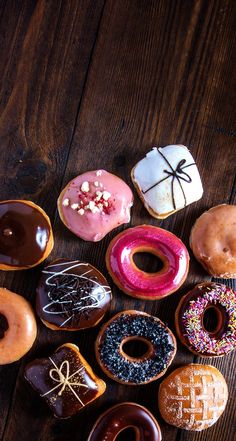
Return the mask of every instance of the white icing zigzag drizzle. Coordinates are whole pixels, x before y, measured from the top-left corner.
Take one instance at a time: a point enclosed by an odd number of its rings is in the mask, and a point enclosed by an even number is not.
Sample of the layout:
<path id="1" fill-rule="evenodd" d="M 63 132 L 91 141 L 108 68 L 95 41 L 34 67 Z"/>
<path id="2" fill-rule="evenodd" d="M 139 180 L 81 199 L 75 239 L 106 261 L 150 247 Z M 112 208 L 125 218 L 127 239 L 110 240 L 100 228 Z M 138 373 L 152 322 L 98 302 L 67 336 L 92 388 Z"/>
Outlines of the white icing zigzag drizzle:
<path id="1" fill-rule="evenodd" d="M 49 275 L 45 283 L 50 289 L 47 294 L 51 301 L 43 307 L 43 312 L 54 315 L 61 315 L 70 313 L 71 315 L 59 326 L 62 327 L 77 315 L 90 309 L 100 308 L 105 296 L 111 292 L 109 286 L 99 284 L 94 278 L 91 279 L 85 275 L 90 273 L 92 269 L 89 270 L 80 275 L 73 273 L 72 269 L 82 265 L 85 266 L 90 266 L 87 263 L 75 261 L 65 262 L 50 265 L 42 272 Z M 52 299 L 52 288 L 56 287 L 58 290 L 62 289 L 67 292 L 60 297 L 59 295 L 56 299 Z M 84 294 L 82 294 L 83 286 L 86 282 L 91 283 L 96 286 L 92 289 L 92 293 L 88 293 L 85 285 Z M 76 279 L 81 282 L 81 287 L 76 287 L 74 283 L 71 283 L 76 280 Z M 53 267 L 62 267 L 66 265 L 66 267 L 60 271 L 53 270 Z M 61 308 L 56 312 L 55 307 L 56 305 L 63 305 L 64 312 Z M 65 281 L 64 276 L 70 276 L 74 279 L 70 281 Z M 55 282 L 55 278 L 61 278 L 61 284 L 59 285 Z M 82 296 L 77 299 L 75 299 L 76 294 L 81 292 Z"/>

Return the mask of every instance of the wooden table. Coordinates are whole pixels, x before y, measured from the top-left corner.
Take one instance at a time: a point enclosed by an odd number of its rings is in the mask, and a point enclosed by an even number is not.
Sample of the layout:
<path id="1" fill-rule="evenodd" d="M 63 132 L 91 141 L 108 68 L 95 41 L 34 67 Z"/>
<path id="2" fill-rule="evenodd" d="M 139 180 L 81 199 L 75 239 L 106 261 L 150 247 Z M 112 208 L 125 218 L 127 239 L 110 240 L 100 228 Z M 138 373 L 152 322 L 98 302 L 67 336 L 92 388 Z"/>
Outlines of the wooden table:
<path id="1" fill-rule="evenodd" d="M 195 220 L 206 208 L 223 203 L 235 203 L 235 156 L 236 128 L 235 113 L 236 91 L 236 54 L 235 39 L 236 3 L 232 0 L 50 0 L 1 0 L 0 5 L 0 77 L 1 199 L 29 199 L 41 205 L 51 217 L 55 235 L 55 246 L 51 257 L 63 257 L 83 259 L 93 264 L 106 274 L 104 255 L 110 240 L 120 230 L 115 230 L 99 243 L 83 242 L 70 233 L 59 220 L 56 203 L 60 191 L 71 178 L 89 169 L 104 168 L 118 175 L 131 185 L 130 172 L 132 167 L 154 145 L 163 146 L 180 142 L 189 146 L 199 166 L 205 191 L 202 199 L 162 222 L 158 222 L 147 213 L 136 194 L 131 225 L 146 223 L 161 226 L 180 236 L 187 246 L 191 228 Z M 195 357 L 178 342 L 178 353 L 169 371 L 182 364 L 192 362 L 209 363 L 217 367 L 225 375 L 229 388 L 230 395 L 226 411 L 216 425 L 204 432 L 186 432 L 165 424 L 158 411 L 157 402 L 158 381 L 147 386 L 137 387 L 121 386 L 105 377 L 95 361 L 94 342 L 99 328 L 73 333 L 50 331 L 38 321 L 38 339 L 32 350 L 21 361 L 0 368 L 0 438 L 4 441 L 85 441 L 96 418 L 112 404 L 129 400 L 148 406 L 160 423 L 164 441 L 232 441 L 235 435 L 233 382 L 235 374 L 235 356 L 231 355 L 214 360 Z M 47 356 L 59 345 L 67 341 L 76 343 L 97 374 L 107 382 L 107 393 L 76 416 L 66 421 L 55 420 L 44 402 L 36 395 L 23 378 L 25 364 L 36 357 Z M 191 262 L 189 276 L 183 288 L 168 298 L 154 302 L 136 301 L 122 293 L 113 284 L 113 301 L 109 317 L 116 311 L 136 308 L 160 317 L 174 331 L 174 312 L 181 296 L 196 283 L 210 278 L 191 255 Z M 22 294 L 34 304 L 35 290 L 42 266 L 33 270 L 17 272 L 1 272 L 1 285 Z M 231 287 L 234 281 L 226 281 Z"/>

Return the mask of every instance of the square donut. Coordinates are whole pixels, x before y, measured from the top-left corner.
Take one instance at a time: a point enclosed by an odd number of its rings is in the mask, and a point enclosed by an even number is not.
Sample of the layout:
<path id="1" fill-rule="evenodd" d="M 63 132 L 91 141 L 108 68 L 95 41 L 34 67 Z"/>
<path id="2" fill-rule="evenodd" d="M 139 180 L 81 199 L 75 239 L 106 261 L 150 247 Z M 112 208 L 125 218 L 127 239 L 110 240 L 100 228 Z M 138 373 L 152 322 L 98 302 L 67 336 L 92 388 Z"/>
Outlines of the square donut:
<path id="1" fill-rule="evenodd" d="M 151 151 L 147 153 L 145 157 L 136 164 L 132 170 L 131 177 L 139 195 L 149 213 L 154 217 L 159 219 L 163 219 L 192 203 L 198 200 L 202 197 L 203 191 L 201 180 L 197 166 L 188 148 L 183 145 L 169 145 L 162 148 L 154 147 Z"/>
<path id="2" fill-rule="evenodd" d="M 106 386 L 104 382 L 95 376 L 91 368 L 82 356 L 77 346 L 69 343 L 61 346 L 48 358 L 37 359 L 27 365 L 25 371 L 25 378 L 31 385 L 47 403 L 57 418 L 67 418 L 75 414 L 81 409 L 104 393 Z"/>

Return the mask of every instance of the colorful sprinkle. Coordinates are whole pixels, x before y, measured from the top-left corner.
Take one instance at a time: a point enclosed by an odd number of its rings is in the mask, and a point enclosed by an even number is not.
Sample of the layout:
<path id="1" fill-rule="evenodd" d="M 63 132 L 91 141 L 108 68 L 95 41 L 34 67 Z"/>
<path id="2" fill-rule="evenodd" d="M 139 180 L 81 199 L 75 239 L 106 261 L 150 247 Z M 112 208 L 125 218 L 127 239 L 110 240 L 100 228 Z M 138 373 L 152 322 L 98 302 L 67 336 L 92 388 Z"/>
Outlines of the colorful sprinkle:
<path id="1" fill-rule="evenodd" d="M 236 292 L 224 285 L 216 284 L 212 284 L 212 287 L 201 287 L 206 291 L 200 296 L 197 299 L 189 301 L 189 305 L 182 317 L 182 323 L 185 331 L 184 336 L 189 342 L 192 347 L 195 351 L 204 354 L 220 356 L 226 354 L 236 348 Z M 223 334 L 219 340 L 210 335 L 202 326 L 202 319 L 207 307 L 217 305 L 217 304 L 221 305 L 225 310 L 228 317 L 227 330 Z"/>

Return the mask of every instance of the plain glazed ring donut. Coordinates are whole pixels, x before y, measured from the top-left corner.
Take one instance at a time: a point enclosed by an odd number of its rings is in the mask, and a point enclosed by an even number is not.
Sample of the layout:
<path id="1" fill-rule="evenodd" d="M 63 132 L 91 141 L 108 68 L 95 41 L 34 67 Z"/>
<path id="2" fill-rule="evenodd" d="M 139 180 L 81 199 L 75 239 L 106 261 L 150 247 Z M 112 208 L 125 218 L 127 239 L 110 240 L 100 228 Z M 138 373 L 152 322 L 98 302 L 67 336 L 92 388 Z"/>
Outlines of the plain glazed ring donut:
<path id="1" fill-rule="evenodd" d="M 207 272 L 215 277 L 224 278 L 236 278 L 236 205 L 229 205 L 223 204 L 214 207 L 202 214 L 195 223 L 192 229 L 190 237 L 190 243 L 194 256 L 201 264 L 205 268 Z"/>
<path id="2" fill-rule="evenodd" d="M 0 325 L 2 324 L 1 329 L 3 335 L 0 341 L 0 365 L 8 364 L 17 361 L 29 351 L 35 341 L 37 333 L 37 327 L 34 314 L 30 304 L 23 297 L 4 288 L 0 288 L 0 316 L 1 320 Z"/>
<path id="3" fill-rule="evenodd" d="M 236 348 L 236 293 L 230 288 L 222 284 L 210 283 L 204 283 L 198 285 L 184 296 L 181 300 L 177 309 L 175 317 L 177 334 L 184 345 L 195 354 L 207 357 L 218 356 L 222 356 L 227 354 Z M 217 321 L 215 328 L 211 332 L 207 331 L 204 325 L 204 314 L 210 308 L 215 310 Z"/>
<path id="4" fill-rule="evenodd" d="M 126 230 L 117 235 L 110 243 L 106 255 L 106 264 L 109 272 L 113 280 L 118 287 L 127 294 L 131 296 L 148 300 L 156 300 L 169 295 L 177 290 L 184 282 L 188 274 L 189 262 L 189 255 L 187 249 L 180 239 L 170 232 L 160 228 L 148 225 L 141 225 Z M 153 273 L 148 273 L 141 270 L 135 265 L 133 258 L 134 253 L 147 252 L 157 256 L 163 262 L 163 267 L 160 271 Z"/>
<path id="5" fill-rule="evenodd" d="M 102 414 L 96 422 L 89 436 L 88 441 L 100 441 L 104 440 L 109 441 L 115 441 L 118 435 L 127 428 L 131 427 L 135 430 L 136 440 L 143 441 L 161 441 L 162 437 L 160 428 L 154 417 L 146 408 L 135 403 L 126 402 L 126 403 L 117 404 Z"/>
<path id="6" fill-rule="evenodd" d="M 96 341 L 95 348 L 97 361 L 105 373 L 114 380 L 122 384 L 135 385 L 146 384 L 159 378 L 164 374 L 174 358 L 176 351 L 176 341 L 174 336 L 168 327 L 157 318 L 140 311 L 129 310 L 121 312 L 116 315 L 101 328 Z M 143 341 L 148 348 L 146 353 L 140 357 L 131 357 L 124 352 L 123 345 L 132 340 L 139 341 Z"/>
<path id="7" fill-rule="evenodd" d="M 47 258 L 52 250 L 54 244 L 51 224 L 49 218 L 42 208 L 30 201 L 20 200 L 9 200 L 0 202 L 0 270 L 18 270 L 27 269 L 37 265 Z"/>

